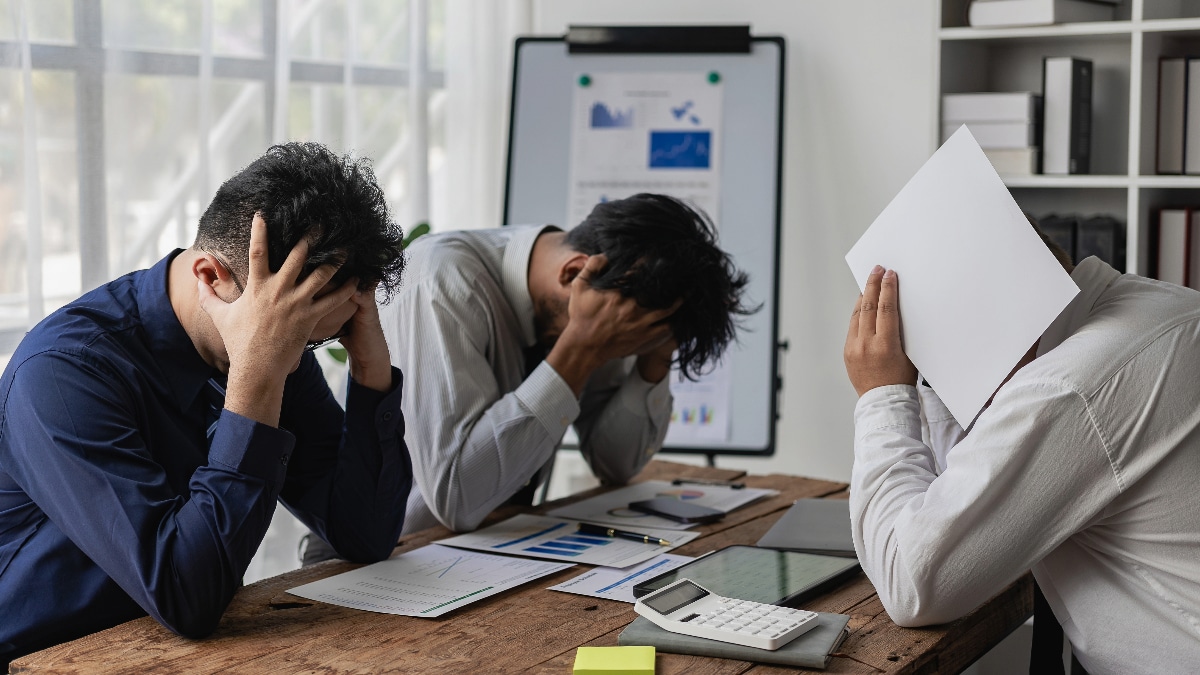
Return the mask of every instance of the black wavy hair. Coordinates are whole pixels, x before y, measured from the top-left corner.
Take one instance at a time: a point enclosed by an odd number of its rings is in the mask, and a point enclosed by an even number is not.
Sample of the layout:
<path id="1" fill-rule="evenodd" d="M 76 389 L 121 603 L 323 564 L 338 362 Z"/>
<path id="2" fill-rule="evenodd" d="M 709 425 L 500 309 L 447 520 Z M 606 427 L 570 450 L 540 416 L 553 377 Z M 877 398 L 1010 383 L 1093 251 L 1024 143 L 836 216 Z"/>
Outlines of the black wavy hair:
<path id="1" fill-rule="evenodd" d="M 294 142 L 270 147 L 265 154 L 222 184 L 200 220 L 194 248 L 220 254 L 242 276 L 248 273 L 248 251 L 253 214 L 261 212 L 268 227 L 269 268 L 276 273 L 301 237 L 308 237 L 310 247 L 302 278 L 322 264 L 343 262 L 333 281 L 338 284 L 357 276 L 361 290 L 377 282 L 385 298 L 390 299 L 400 282 L 404 264 L 401 228 L 393 221 L 368 159 L 338 156 L 319 143 Z"/>
<path id="2" fill-rule="evenodd" d="M 608 261 L 604 270 L 592 278 L 591 286 L 598 289 L 615 289 L 649 309 L 665 308 L 682 298 L 681 307 L 667 320 L 679 346 L 677 360 L 682 376 L 693 380 L 707 365 L 715 365 L 735 336 L 741 317 L 755 313 L 761 306 L 747 307 L 743 295 L 749 276 L 735 267 L 729 255 L 718 248 L 715 227 L 704 213 L 671 196 L 643 193 L 627 198 L 598 204 L 582 223 L 567 233 L 566 244 L 574 250 L 591 255 L 603 253 Z"/>

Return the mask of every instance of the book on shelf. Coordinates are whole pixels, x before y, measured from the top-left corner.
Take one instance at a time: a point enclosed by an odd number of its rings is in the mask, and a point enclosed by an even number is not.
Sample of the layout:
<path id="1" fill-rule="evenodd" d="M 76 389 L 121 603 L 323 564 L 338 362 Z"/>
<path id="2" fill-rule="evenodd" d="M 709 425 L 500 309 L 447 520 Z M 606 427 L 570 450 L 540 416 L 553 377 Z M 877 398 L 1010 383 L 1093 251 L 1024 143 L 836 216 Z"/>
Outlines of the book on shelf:
<path id="1" fill-rule="evenodd" d="M 1041 141 L 1042 98 L 1040 94 L 1027 92 L 981 92 L 945 94 L 942 98 L 942 138 L 943 142 L 961 126 L 965 124 L 999 173 L 1006 175 L 1027 175 L 1038 173 L 1039 149 Z"/>
<path id="2" fill-rule="evenodd" d="M 1187 63 L 1187 73 L 1186 96 L 1184 115 L 1184 137 L 1183 174 L 1200 175 L 1200 58 L 1188 58 Z"/>
<path id="3" fill-rule="evenodd" d="M 1114 19 L 1114 7 L 1112 3 L 1092 0 L 973 0 L 968 7 L 968 24 L 973 27 L 990 27 L 1036 25 L 1077 22 L 1110 21 Z"/>
<path id="4" fill-rule="evenodd" d="M 992 148 L 1015 149 L 1032 147 L 1038 144 L 1036 125 L 1032 123 L 1018 122 L 999 122 L 951 121 L 942 123 L 942 140 L 943 144 L 960 127 L 965 124 L 980 147 L 985 149 Z"/>
<path id="5" fill-rule="evenodd" d="M 1041 95 L 1033 92 L 975 92 L 947 94 L 942 95 L 942 122 L 999 122 L 1022 121 L 1034 124 L 1041 114 Z"/>
<path id="6" fill-rule="evenodd" d="M 1159 59 L 1158 82 L 1157 138 L 1156 171 L 1160 174 L 1183 174 L 1186 124 L 1188 69 L 1188 60 L 1184 58 L 1165 57 Z"/>
<path id="7" fill-rule="evenodd" d="M 1027 147 L 1025 148 L 984 148 L 983 152 L 1000 176 L 1020 176 L 1038 174 L 1039 151 L 1037 147 Z"/>
<path id="8" fill-rule="evenodd" d="M 1085 174 L 1090 173 L 1093 64 L 1090 60 L 1074 57 L 1048 57 L 1043 60 L 1043 98 L 1042 171 L 1046 174 Z"/>
<path id="9" fill-rule="evenodd" d="M 1164 208 L 1159 210 L 1157 227 L 1154 233 L 1155 245 L 1152 249 L 1155 253 L 1155 264 L 1151 275 L 1160 280 L 1178 285 L 1187 286 L 1189 282 L 1189 260 L 1191 252 L 1191 243 L 1193 212 L 1190 208 Z"/>

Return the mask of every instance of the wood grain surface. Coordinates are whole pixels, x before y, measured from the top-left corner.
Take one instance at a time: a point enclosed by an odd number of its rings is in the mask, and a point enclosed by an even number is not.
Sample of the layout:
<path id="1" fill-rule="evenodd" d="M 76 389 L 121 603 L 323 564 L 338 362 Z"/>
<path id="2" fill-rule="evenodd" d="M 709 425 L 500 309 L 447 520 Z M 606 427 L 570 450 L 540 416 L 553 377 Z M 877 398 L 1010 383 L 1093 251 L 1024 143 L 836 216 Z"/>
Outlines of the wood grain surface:
<path id="1" fill-rule="evenodd" d="M 386 673 L 571 673 L 577 646 L 615 646 L 620 632 L 635 616 L 630 604 L 546 590 L 581 573 L 587 566 L 576 566 L 435 619 L 394 616 L 334 606 L 290 595 L 288 589 L 358 567 L 348 562 L 328 561 L 254 583 L 238 591 L 214 635 L 201 641 L 178 637 L 146 617 L 17 659 L 10 666 L 10 673 Z M 960 672 L 1032 614 L 1032 583 L 1028 574 L 967 617 L 951 624 L 923 629 L 902 629 L 890 621 L 869 581 L 862 573 L 804 607 L 814 610 L 849 614 L 849 632 L 826 673 L 913 673 Z M 740 479 L 750 486 L 777 489 L 781 494 L 738 509 L 719 522 L 694 528 L 703 535 L 674 552 L 694 556 L 732 544 L 754 544 L 796 499 L 811 497 L 846 498 L 846 484 L 784 475 L 745 476 L 742 472 L 655 460 L 636 481 L 689 477 L 727 480 Z M 767 674 L 799 671 L 739 661 L 658 653 L 656 673 L 698 675 Z M 408 551 L 453 534 L 440 526 L 402 538 L 396 552 Z M 604 487 L 531 509 L 538 513 L 605 491 Z M 507 506 L 490 515 L 485 524 L 499 521 L 527 509 Z"/>

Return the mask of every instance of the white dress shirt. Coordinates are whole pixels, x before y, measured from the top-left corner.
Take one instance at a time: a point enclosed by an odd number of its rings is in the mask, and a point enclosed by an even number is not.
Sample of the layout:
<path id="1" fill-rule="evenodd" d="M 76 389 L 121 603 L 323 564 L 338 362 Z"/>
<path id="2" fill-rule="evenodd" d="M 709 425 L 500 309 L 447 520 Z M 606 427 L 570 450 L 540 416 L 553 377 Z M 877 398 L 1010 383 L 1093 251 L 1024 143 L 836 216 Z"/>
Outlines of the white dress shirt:
<path id="1" fill-rule="evenodd" d="M 404 285 L 390 304 L 381 307 L 381 319 L 393 362 L 406 374 L 402 405 L 415 478 L 403 532 L 408 533 L 441 523 L 456 531 L 475 529 L 485 516 L 532 481 L 542 481 L 567 428 L 575 424 L 583 455 L 597 477 L 605 483 L 622 483 L 638 473 L 661 446 L 668 427 L 672 403 L 667 378 L 656 384 L 647 383 L 638 375 L 633 357 L 609 362 L 590 378 L 579 401 L 560 375 L 544 360 L 526 377 L 525 348 L 535 345 L 534 310 L 528 287 L 528 267 L 534 242 L 545 226 L 513 226 L 491 230 L 455 232 L 422 237 L 408 249 Z"/>
<path id="2" fill-rule="evenodd" d="M 966 435 L 930 388 L 902 385 L 879 387 L 862 395 L 855 409 L 856 440 L 850 502 L 855 546 L 863 567 L 893 620 L 904 626 L 935 624 L 961 618 L 1031 568 L 1081 664 L 1091 673 L 1185 673 L 1200 669 L 1200 293 L 1117 271 L 1097 259 L 1088 258 L 1071 275 L 1082 291 L 1040 338 L 1037 358 L 1010 378 Z M 924 408 L 932 449 L 922 441 L 920 411 Z"/>

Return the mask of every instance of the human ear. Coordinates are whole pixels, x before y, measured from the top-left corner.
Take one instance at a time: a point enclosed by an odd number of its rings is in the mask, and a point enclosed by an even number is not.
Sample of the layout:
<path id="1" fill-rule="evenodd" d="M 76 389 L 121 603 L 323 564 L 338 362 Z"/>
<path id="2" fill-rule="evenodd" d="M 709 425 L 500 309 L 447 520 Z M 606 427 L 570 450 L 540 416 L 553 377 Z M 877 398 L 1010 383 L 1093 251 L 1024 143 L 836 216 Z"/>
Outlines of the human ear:
<path id="1" fill-rule="evenodd" d="M 558 276 L 558 281 L 561 286 L 570 286 L 574 280 L 582 271 L 586 265 L 588 258 L 587 254 L 579 253 L 574 253 L 561 265 Z"/>
<path id="2" fill-rule="evenodd" d="M 220 297 L 221 286 L 235 288 L 236 284 L 230 272 L 222 263 L 218 262 L 212 254 L 202 252 L 193 259 L 191 266 L 192 273 L 200 281 L 214 288 Z"/>

